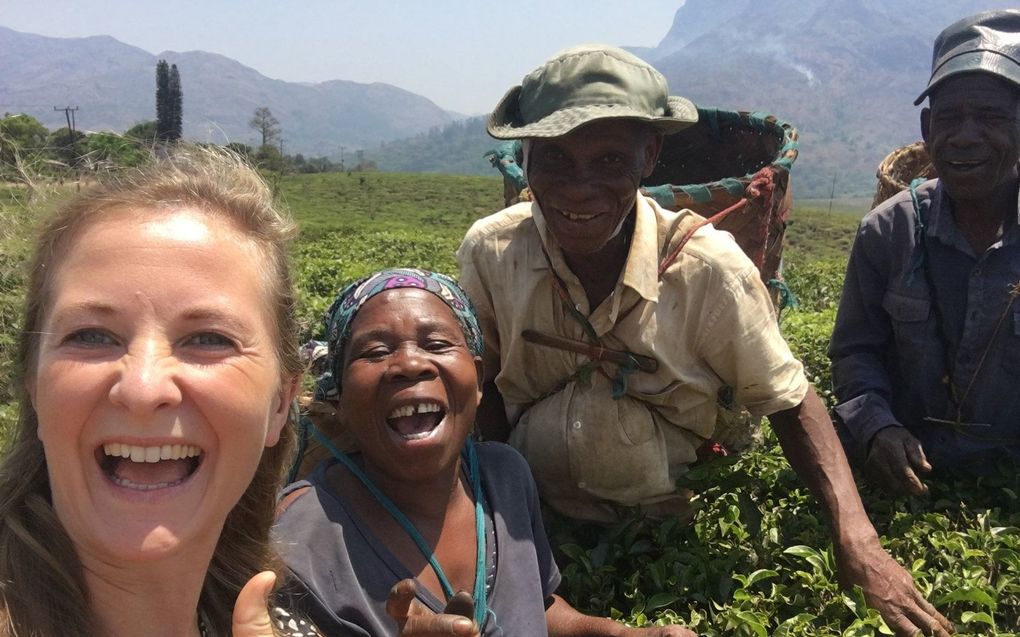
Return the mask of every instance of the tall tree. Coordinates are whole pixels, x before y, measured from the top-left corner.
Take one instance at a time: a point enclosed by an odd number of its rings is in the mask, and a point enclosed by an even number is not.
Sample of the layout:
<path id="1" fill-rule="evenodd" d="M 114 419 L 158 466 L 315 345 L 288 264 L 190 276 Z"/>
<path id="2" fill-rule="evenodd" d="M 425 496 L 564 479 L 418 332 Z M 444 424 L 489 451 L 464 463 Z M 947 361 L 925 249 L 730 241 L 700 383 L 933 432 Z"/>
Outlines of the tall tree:
<path id="1" fill-rule="evenodd" d="M 271 111 L 268 107 L 259 107 L 255 109 L 253 117 L 249 122 L 249 126 L 259 132 L 262 137 L 262 146 L 272 143 L 278 136 L 280 132 L 279 122 L 273 115 Z"/>
<path id="2" fill-rule="evenodd" d="M 161 59 L 156 66 L 156 117 L 157 139 L 163 141 L 168 141 L 171 129 L 170 75 L 167 60 Z"/>
<path id="3" fill-rule="evenodd" d="M 182 135 L 182 92 L 179 71 L 175 64 L 170 66 L 169 75 L 168 88 L 169 124 L 167 134 L 168 141 L 176 141 L 180 139 Z"/>

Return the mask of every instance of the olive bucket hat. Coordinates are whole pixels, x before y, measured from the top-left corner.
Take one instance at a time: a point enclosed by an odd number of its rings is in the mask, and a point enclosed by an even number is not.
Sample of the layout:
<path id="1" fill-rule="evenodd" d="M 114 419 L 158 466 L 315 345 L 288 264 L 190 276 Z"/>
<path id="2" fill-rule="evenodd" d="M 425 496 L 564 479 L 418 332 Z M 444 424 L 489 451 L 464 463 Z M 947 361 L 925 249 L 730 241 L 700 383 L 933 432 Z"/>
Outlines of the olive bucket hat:
<path id="1" fill-rule="evenodd" d="M 639 58 L 619 48 L 603 45 L 583 45 L 562 51 L 523 78 L 521 85 L 511 88 L 490 115 L 487 125 L 488 134 L 499 139 L 538 138 L 559 137 L 582 125 L 598 120 L 619 118 L 647 122 L 666 134 L 676 132 L 696 122 L 698 117 L 695 105 L 688 99 L 669 95 L 666 80 L 657 70 Z"/>
<path id="2" fill-rule="evenodd" d="M 927 86 L 913 104 L 918 105 L 942 82 L 954 75 L 967 72 L 981 72 L 993 74 L 1020 88 L 1020 9 L 1010 9 L 984 12 L 959 20 L 943 30 L 935 40 L 931 75 Z"/>

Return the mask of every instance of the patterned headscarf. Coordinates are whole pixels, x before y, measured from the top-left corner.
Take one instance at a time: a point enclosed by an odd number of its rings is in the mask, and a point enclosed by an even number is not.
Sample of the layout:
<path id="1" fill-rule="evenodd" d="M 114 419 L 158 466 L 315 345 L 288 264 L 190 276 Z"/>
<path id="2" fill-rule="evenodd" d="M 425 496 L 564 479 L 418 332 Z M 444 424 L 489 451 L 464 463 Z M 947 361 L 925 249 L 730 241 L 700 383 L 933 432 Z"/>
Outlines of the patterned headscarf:
<path id="1" fill-rule="evenodd" d="M 325 314 L 324 318 L 329 354 L 327 366 L 329 372 L 319 379 L 316 394 L 317 398 L 335 399 L 339 394 L 339 381 L 341 377 L 342 353 L 350 337 L 351 325 L 360 308 L 375 295 L 392 289 L 413 288 L 423 289 L 437 296 L 451 309 L 462 330 L 469 349 L 474 356 L 481 356 L 483 351 L 483 341 L 473 306 L 465 293 L 452 278 L 443 274 L 414 268 L 395 268 L 380 271 L 365 277 L 347 286 L 340 294 Z"/>

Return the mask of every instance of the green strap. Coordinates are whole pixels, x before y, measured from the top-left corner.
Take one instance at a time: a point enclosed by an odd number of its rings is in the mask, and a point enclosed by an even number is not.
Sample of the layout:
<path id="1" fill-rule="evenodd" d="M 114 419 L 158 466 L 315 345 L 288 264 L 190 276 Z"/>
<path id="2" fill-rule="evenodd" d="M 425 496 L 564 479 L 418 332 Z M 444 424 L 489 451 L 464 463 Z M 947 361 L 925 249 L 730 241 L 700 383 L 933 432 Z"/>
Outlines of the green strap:
<path id="1" fill-rule="evenodd" d="M 356 477 L 408 534 L 432 568 L 448 601 L 455 593 L 431 548 L 409 519 L 400 510 L 370 479 L 351 459 L 334 445 L 331 440 L 319 431 L 313 424 L 309 423 L 310 430 L 319 442 Z M 485 587 L 486 575 L 485 549 L 486 545 L 485 520 L 481 497 L 481 490 L 477 457 L 472 439 L 468 437 L 465 447 L 469 470 L 469 477 L 474 497 L 476 542 L 477 546 L 474 594 L 474 620 L 481 627 L 488 612 Z"/>

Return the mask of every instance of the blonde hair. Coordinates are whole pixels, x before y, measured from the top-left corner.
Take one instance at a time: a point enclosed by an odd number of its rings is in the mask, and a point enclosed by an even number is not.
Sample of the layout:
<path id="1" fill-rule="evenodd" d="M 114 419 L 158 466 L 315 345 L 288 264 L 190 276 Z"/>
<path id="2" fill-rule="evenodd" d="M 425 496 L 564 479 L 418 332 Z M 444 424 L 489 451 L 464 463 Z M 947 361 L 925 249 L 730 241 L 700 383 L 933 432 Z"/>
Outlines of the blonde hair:
<path id="1" fill-rule="evenodd" d="M 295 377 L 303 370 L 296 341 L 295 297 L 286 250 L 296 230 L 292 221 L 274 206 L 272 194 L 260 176 L 239 157 L 223 149 L 180 145 L 167 155 L 139 169 L 121 172 L 63 205 L 41 228 L 32 257 L 17 361 L 20 414 L 15 440 L 0 469 L 0 636 L 94 636 L 95 627 L 79 559 L 70 540 L 53 511 L 43 447 L 37 436 L 38 423 L 24 383 L 35 367 L 43 322 L 49 309 L 53 274 L 82 231 L 112 213 L 134 210 L 151 215 L 188 206 L 232 221 L 258 248 L 262 258 L 254 266 L 265 282 L 276 335 L 276 352 L 283 375 Z M 286 426 L 277 445 L 266 449 L 249 487 L 228 516 L 202 586 L 200 605 L 212 634 L 229 634 L 233 606 L 240 589 L 255 573 L 278 566 L 269 538 L 277 494 L 294 448 L 293 426 Z"/>

